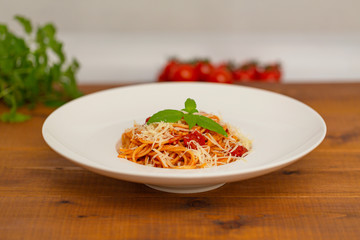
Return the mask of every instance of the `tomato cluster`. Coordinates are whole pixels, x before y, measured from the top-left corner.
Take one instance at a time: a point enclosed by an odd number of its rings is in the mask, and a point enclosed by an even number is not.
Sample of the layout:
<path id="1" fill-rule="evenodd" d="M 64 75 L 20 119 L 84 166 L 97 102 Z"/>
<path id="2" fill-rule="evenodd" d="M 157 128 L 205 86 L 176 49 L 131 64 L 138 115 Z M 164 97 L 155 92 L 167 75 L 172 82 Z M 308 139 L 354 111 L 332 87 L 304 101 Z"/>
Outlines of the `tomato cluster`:
<path id="1" fill-rule="evenodd" d="M 214 64 L 207 60 L 199 59 L 201 60 L 184 61 L 180 61 L 176 59 L 170 59 L 162 69 L 158 77 L 158 81 L 187 81 L 191 82 L 196 81 L 201 81 L 221 83 L 245 82 L 250 81 L 277 82 L 281 81 L 282 74 L 280 64 L 278 63 L 261 66 L 256 61 L 251 61 L 238 65 L 231 62 L 227 62 L 219 64 Z"/>

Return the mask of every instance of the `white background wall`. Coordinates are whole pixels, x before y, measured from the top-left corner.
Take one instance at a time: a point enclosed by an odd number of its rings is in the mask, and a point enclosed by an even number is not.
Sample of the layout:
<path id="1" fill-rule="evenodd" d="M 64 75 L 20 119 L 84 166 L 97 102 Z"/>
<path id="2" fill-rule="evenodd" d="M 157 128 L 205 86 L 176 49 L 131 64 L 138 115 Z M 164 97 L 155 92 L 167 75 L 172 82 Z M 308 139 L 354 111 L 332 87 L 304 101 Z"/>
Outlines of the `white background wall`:
<path id="1" fill-rule="evenodd" d="M 283 65 L 285 82 L 304 81 L 360 81 L 360 0 L 354 0 L 306 0 L 302 1 L 276 0 L 263 1 L 245 0 L 225 0 L 221 1 L 211 0 L 189 0 L 177 1 L 155 0 L 64 0 L 60 1 L 50 0 L 0 0 L 0 22 L 8 24 L 14 29 L 19 30 L 12 19 L 15 14 L 22 14 L 32 19 L 35 23 L 40 24 L 51 21 L 58 27 L 59 37 L 65 44 L 65 50 L 69 56 L 74 56 L 83 64 L 78 79 L 83 82 L 151 81 L 155 79 L 158 70 L 170 55 L 188 58 L 199 56 L 208 57 L 215 61 L 231 59 L 239 62 L 254 58 L 262 62 L 280 61 Z"/>

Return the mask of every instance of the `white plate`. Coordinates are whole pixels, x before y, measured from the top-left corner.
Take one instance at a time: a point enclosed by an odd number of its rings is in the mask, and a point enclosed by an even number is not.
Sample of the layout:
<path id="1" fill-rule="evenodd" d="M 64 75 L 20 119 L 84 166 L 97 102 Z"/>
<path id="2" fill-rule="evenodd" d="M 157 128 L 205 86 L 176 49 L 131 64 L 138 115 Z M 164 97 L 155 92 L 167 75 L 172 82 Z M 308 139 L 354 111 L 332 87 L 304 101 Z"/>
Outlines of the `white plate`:
<path id="1" fill-rule="evenodd" d="M 119 179 L 146 184 L 158 190 L 181 193 L 189 193 L 206 191 L 219 187 L 225 183 L 238 181 L 262 175 L 276 170 L 292 163 L 311 151 L 321 143 L 326 133 L 326 124 L 319 114 L 305 104 L 289 97 L 268 91 L 247 87 L 232 85 L 204 83 L 152 83 L 111 89 L 88 95 L 72 101 L 55 110 L 45 121 L 42 131 L 44 139 L 50 147 L 63 156 L 85 168 L 97 173 Z M 246 161 L 239 161 L 223 166 L 204 169 L 183 170 L 175 169 L 162 169 L 140 165 L 117 157 L 116 145 L 125 129 L 133 126 L 134 121 L 141 123 L 149 116 L 160 110 L 167 109 L 183 109 L 185 100 L 189 97 L 195 99 L 199 110 L 221 115 L 224 121 L 236 126 L 247 136 L 253 140 L 253 151 L 246 157 Z"/>

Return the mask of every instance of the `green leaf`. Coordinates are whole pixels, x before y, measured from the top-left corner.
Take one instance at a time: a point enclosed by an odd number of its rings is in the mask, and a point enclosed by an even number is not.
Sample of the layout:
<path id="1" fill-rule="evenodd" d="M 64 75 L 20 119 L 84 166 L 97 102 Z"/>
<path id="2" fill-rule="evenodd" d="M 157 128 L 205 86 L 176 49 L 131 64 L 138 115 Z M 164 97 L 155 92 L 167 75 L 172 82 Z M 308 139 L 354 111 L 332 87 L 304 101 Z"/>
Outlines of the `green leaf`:
<path id="1" fill-rule="evenodd" d="M 182 109 L 185 111 L 191 114 L 192 113 L 198 112 L 198 110 L 196 108 L 196 103 L 193 99 L 189 98 L 185 101 L 185 109 Z"/>
<path id="2" fill-rule="evenodd" d="M 196 124 L 197 120 L 196 115 L 190 114 L 184 114 L 184 119 L 189 126 L 189 130 L 191 130 Z"/>
<path id="3" fill-rule="evenodd" d="M 74 59 L 71 65 L 69 65 L 69 66 L 64 73 L 62 79 L 61 77 L 61 82 L 63 86 L 65 93 L 71 98 L 75 98 L 79 97 L 83 95 L 82 92 L 79 91 L 76 84 L 75 73 L 77 70 L 79 66 L 78 62 L 75 60 Z"/>
<path id="4" fill-rule="evenodd" d="M 14 61 L 8 60 L 6 61 L 0 61 L 0 68 L 1 72 L 6 74 L 9 75 L 10 75 L 14 67 Z"/>
<path id="5" fill-rule="evenodd" d="M 27 34 L 31 34 L 32 30 L 32 25 L 30 21 L 26 18 L 22 16 L 18 15 L 16 15 L 15 18 L 23 27 L 25 31 Z"/>
<path id="6" fill-rule="evenodd" d="M 7 26 L 3 24 L 0 24 L 0 34 L 6 34 L 8 31 Z"/>
<path id="7" fill-rule="evenodd" d="M 76 72 L 80 67 L 80 63 L 76 60 L 78 59 L 73 59 L 70 65 L 71 65 L 74 72 Z"/>
<path id="8" fill-rule="evenodd" d="M 66 101 L 60 100 L 48 100 L 44 102 L 45 105 L 49 107 L 59 107 L 66 103 Z"/>
<path id="9" fill-rule="evenodd" d="M 181 111 L 168 109 L 167 110 L 163 110 L 158 112 L 151 116 L 147 123 L 148 124 L 156 122 L 176 122 L 180 120 L 183 116 L 184 115 Z"/>
<path id="10" fill-rule="evenodd" d="M 0 116 L 0 120 L 3 122 L 23 122 L 29 120 L 31 117 L 28 115 L 22 114 L 17 112 L 9 111 L 11 112 L 4 113 L 1 115 Z"/>
<path id="11" fill-rule="evenodd" d="M 50 40 L 49 45 L 50 47 L 53 51 L 59 58 L 59 59 L 62 64 L 65 60 L 65 56 L 62 49 L 63 45 L 63 44 L 59 42 L 54 40 Z"/>
<path id="12" fill-rule="evenodd" d="M 198 126 L 202 127 L 207 129 L 218 133 L 223 135 L 227 137 L 228 135 L 222 126 L 213 120 L 207 117 L 200 115 L 193 115 L 196 116 L 196 122 Z"/>
<path id="13" fill-rule="evenodd" d="M 42 33 L 43 31 L 44 36 L 48 38 L 49 39 L 53 40 L 55 38 L 56 30 L 55 26 L 53 24 L 49 23 L 47 24 L 41 28 Z"/>

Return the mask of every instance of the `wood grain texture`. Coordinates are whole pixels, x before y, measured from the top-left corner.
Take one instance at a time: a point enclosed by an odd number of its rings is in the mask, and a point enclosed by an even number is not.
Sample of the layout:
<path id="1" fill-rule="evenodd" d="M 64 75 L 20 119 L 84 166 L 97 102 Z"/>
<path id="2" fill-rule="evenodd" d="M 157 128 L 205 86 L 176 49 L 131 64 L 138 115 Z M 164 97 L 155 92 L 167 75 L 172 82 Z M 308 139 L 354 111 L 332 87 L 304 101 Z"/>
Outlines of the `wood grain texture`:
<path id="1" fill-rule="evenodd" d="M 327 135 L 323 143 L 312 152 L 293 164 L 281 170 L 253 179 L 227 184 L 220 188 L 209 192 L 194 194 L 173 194 L 156 191 L 141 184 L 122 181 L 95 174 L 79 167 L 55 153 L 47 146 L 42 138 L 41 129 L 43 122 L 53 109 L 40 106 L 31 111 L 33 118 L 28 122 L 17 124 L 8 124 L 0 123 L 0 239 L 10 240 L 23 239 L 198 239 L 359 239 L 360 233 L 360 84 L 351 83 L 347 84 L 247 84 L 251 86 L 266 89 L 293 97 L 309 105 L 322 115 L 328 127 Z M 84 92 L 89 93 L 116 86 L 101 85 L 103 86 L 81 86 Z M 6 108 L 0 104 L 0 114 Z"/>

